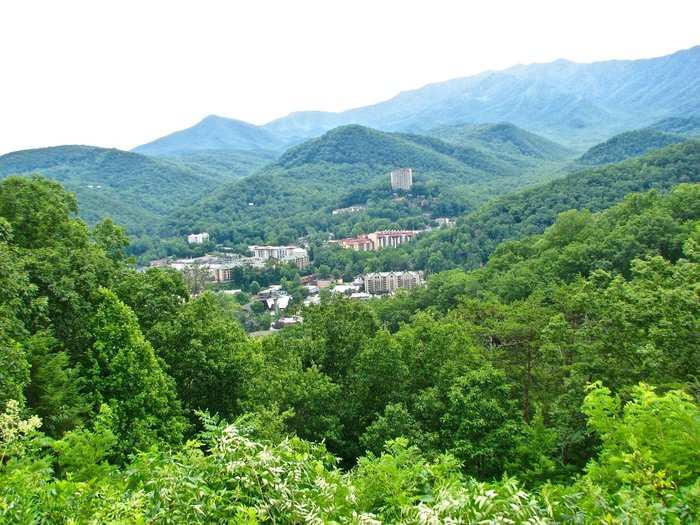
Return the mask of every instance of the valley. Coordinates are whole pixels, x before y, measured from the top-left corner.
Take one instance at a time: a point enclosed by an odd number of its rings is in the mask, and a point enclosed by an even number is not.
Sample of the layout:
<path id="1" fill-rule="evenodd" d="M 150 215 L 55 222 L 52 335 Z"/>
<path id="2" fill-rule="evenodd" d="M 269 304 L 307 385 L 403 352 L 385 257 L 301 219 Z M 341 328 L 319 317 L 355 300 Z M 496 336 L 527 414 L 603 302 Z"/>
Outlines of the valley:
<path id="1" fill-rule="evenodd" d="M 258 125 L 215 115 L 127 151 L 86 145 L 68 145 L 13 151 L 0 156 L 0 523 L 33 523 L 438 524 L 681 524 L 700 520 L 700 46 L 655 58 L 578 63 L 565 60 L 521 65 L 426 85 L 372 105 L 337 112 L 301 111 Z M 226 67 L 237 71 L 261 43 L 258 37 L 242 57 L 226 48 Z M 158 49 L 158 60 L 157 76 L 169 70 Z M 178 71 L 190 53 L 173 54 Z M 201 97 L 216 92 L 215 74 Z M 226 32 L 243 29 L 226 18 Z"/>

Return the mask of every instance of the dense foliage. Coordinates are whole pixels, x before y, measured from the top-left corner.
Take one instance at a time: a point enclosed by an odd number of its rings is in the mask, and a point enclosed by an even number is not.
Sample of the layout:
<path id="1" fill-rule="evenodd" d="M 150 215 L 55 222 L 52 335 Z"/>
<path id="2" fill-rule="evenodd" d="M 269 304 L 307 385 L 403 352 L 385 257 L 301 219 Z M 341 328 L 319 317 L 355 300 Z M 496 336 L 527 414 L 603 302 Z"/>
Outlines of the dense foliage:
<path id="1" fill-rule="evenodd" d="M 446 126 L 429 131 L 430 135 L 455 144 L 482 148 L 501 158 L 507 158 L 526 166 L 536 160 L 548 160 L 565 159 L 571 156 L 571 152 L 562 146 L 545 138 L 508 123 L 501 123 L 497 124 L 463 125 Z"/>
<path id="2" fill-rule="evenodd" d="M 383 219 L 356 228 L 420 226 L 426 222 L 425 215 L 440 216 L 462 213 L 489 198 L 553 177 L 557 162 L 543 165 L 543 160 L 525 170 L 513 157 L 499 158 L 488 150 L 453 144 L 426 136 L 386 133 L 358 126 L 345 126 L 331 131 L 322 137 L 289 149 L 278 161 L 244 180 L 229 184 L 195 204 L 174 210 L 161 234 L 181 236 L 188 231 L 208 231 L 216 241 L 234 245 L 261 242 L 280 243 L 295 242 L 299 237 L 322 232 L 345 236 L 359 223 L 367 222 L 367 215 L 331 216 L 331 209 L 354 204 L 367 204 L 369 218 Z M 410 193 L 415 197 L 407 205 L 393 200 L 389 183 L 389 172 L 398 167 L 413 167 L 416 186 Z"/>
<path id="3" fill-rule="evenodd" d="M 271 160 L 269 153 L 239 153 L 234 152 L 203 154 L 196 154 L 181 161 L 177 158 L 161 159 L 123 151 L 86 146 L 62 146 L 15 152 L 0 156 L 0 178 L 12 175 L 37 173 L 60 182 L 64 186 L 77 194 L 81 207 L 81 216 L 92 225 L 105 218 L 110 218 L 123 225 L 134 235 L 155 230 L 162 217 L 175 206 L 181 205 L 207 193 L 225 182 L 246 175 Z"/>
<path id="4" fill-rule="evenodd" d="M 565 211 L 542 234 L 502 243 L 482 268 L 469 272 L 454 270 L 433 275 L 425 288 L 370 302 L 330 299 L 304 310 L 304 323 L 262 339 L 248 338 L 237 322 L 239 308 L 209 292 L 190 297 L 181 274 L 159 268 L 139 273 L 129 267 L 126 235 L 109 220 L 90 229 L 77 217 L 76 198 L 48 179 L 11 177 L 0 182 L 0 520 L 10 523 L 458 523 L 692 523 L 700 519 L 700 408 L 700 185 L 682 183 L 666 193 L 654 191 L 631 195 L 605 212 Z M 648 172 L 663 158 L 680 174 L 693 172 L 680 154 L 688 145 L 669 150 L 679 157 L 653 157 L 618 169 Z"/>
<path id="5" fill-rule="evenodd" d="M 690 141 L 682 144 L 673 145 L 638 159 L 633 159 L 620 163 L 576 172 L 543 185 L 530 188 L 494 200 L 461 218 L 455 228 L 424 234 L 415 241 L 397 249 L 366 253 L 352 253 L 320 246 L 314 257 L 318 265 L 323 264 L 350 274 L 371 270 L 422 269 L 432 273 L 454 268 L 473 269 L 485 264 L 496 247 L 503 241 L 540 233 L 554 222 L 558 214 L 569 209 L 587 209 L 593 212 L 603 210 L 618 202 L 630 192 L 645 191 L 654 188 L 665 191 L 677 184 L 685 182 L 700 182 L 700 142 Z"/>
<path id="6" fill-rule="evenodd" d="M 688 140 L 683 135 L 664 132 L 649 128 L 627 132 L 617 135 L 589 149 L 578 159 L 582 164 L 595 165 L 618 162 L 630 158 L 640 156 L 649 151 Z"/>

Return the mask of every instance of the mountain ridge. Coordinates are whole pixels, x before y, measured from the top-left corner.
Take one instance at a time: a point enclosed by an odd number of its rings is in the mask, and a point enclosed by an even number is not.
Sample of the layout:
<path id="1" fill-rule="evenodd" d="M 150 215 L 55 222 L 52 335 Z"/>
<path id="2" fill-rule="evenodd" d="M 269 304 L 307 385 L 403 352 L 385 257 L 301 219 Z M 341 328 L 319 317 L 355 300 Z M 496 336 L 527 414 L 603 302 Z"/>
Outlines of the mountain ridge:
<path id="1" fill-rule="evenodd" d="M 283 140 L 261 127 L 240 120 L 214 115 L 209 115 L 191 127 L 174 132 L 132 149 L 131 152 L 156 156 L 160 156 L 199 151 L 228 149 L 239 150 L 278 150 L 283 148 L 286 144 Z"/>
<path id="2" fill-rule="evenodd" d="M 154 227 L 160 216 L 170 209 L 215 188 L 225 180 L 221 175 L 196 171 L 168 159 L 161 159 L 122 150 L 83 145 L 66 145 L 17 151 L 0 156 L 0 179 L 12 175 L 39 174 L 58 181 L 77 195 L 81 214 L 90 224 L 108 217 L 125 226 L 132 233 L 141 233 Z"/>
<path id="3" fill-rule="evenodd" d="M 700 115 L 700 78 L 696 73 L 700 68 L 700 45 L 659 57 L 579 63 L 563 59 L 542 63 L 520 64 L 501 70 L 491 70 L 468 76 L 428 84 L 416 89 L 403 91 L 388 99 L 369 105 L 338 112 L 296 111 L 259 126 L 232 120 L 226 126 L 242 133 L 241 137 L 227 138 L 239 148 L 276 149 L 318 136 L 338 126 L 356 124 L 387 131 L 423 132 L 443 126 L 497 122 L 508 122 L 582 152 L 591 146 L 623 131 L 645 127 L 661 119 L 681 115 Z M 152 155 L 162 148 L 186 148 L 186 141 L 178 146 L 177 141 L 196 131 L 201 123 L 134 149 Z M 196 145 L 201 138 L 195 133 L 191 141 Z"/>

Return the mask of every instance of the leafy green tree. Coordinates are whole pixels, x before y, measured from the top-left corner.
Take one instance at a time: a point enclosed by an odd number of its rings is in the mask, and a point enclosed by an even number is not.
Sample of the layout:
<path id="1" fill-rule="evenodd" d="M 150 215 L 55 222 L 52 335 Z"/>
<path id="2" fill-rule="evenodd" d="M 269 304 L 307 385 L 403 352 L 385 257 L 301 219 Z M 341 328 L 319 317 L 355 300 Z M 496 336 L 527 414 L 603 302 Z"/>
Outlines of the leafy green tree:
<path id="1" fill-rule="evenodd" d="M 24 396 L 24 390 L 29 383 L 30 375 L 30 367 L 26 352 L 17 342 L 7 338 L 2 338 L 0 341 L 0 404 L 4 406 L 7 401 L 11 400 L 15 400 L 23 404 L 25 399 Z"/>
<path id="2" fill-rule="evenodd" d="M 447 410 L 441 418 L 443 425 L 441 438 L 445 448 L 463 462 L 467 472 L 481 478 L 498 477 L 503 473 L 506 459 L 514 450 L 522 424 L 516 406 L 510 397 L 512 386 L 507 383 L 505 375 L 501 372 L 491 368 L 482 368 L 459 377 L 447 393 Z"/>
<path id="3" fill-rule="evenodd" d="M 379 327 L 375 316 L 370 307 L 362 303 L 339 298 L 305 310 L 303 332 L 320 344 L 314 345 L 315 354 L 306 356 L 305 359 L 319 365 L 320 369 L 335 381 L 347 375 L 353 360 L 362 348 L 365 339 L 373 336 Z"/>
<path id="4" fill-rule="evenodd" d="M 244 353 L 247 343 L 244 333 L 234 318 L 221 308 L 214 294 L 208 292 L 185 304 L 169 319 L 157 323 L 152 331 L 152 339 L 157 354 L 164 360 L 166 372 L 174 378 L 179 397 L 191 416 L 195 410 L 203 410 L 229 417 L 235 414 L 239 383 L 239 363 Z"/>
<path id="5" fill-rule="evenodd" d="M 59 437 L 68 430 L 80 426 L 86 419 L 90 411 L 89 405 L 80 390 L 84 380 L 77 367 L 71 365 L 68 354 L 63 351 L 56 351 L 57 341 L 48 334 L 40 332 L 32 336 L 27 342 L 27 347 L 30 353 L 31 365 L 31 380 L 26 390 L 27 399 L 32 411 L 42 419 L 44 431 L 54 437 Z"/>
<path id="6" fill-rule="evenodd" d="M 383 451 L 386 443 L 397 438 L 405 438 L 408 442 L 425 451 L 426 437 L 420 426 L 402 403 L 389 403 L 384 407 L 384 411 L 366 428 L 359 441 L 365 452 L 370 452 L 377 456 Z"/>
<path id="7" fill-rule="evenodd" d="M 113 411 L 113 432 L 118 439 L 117 452 L 122 455 L 139 449 L 143 450 L 160 442 L 175 443 L 181 440 L 185 426 L 173 381 L 162 369 L 153 349 L 140 332 L 135 314 L 109 290 L 103 289 L 99 291 L 99 300 L 90 327 L 95 340 L 88 352 L 90 368 L 86 371 L 90 396 L 96 407 L 106 402 Z"/>
<path id="8" fill-rule="evenodd" d="M 642 384 L 633 389 L 631 399 L 621 407 L 620 400 L 598 382 L 590 386 L 582 409 L 587 416 L 591 427 L 602 439 L 602 448 L 597 459 L 589 464 L 586 476 L 595 483 L 615 490 L 627 484 L 640 490 L 660 496 L 681 486 L 697 483 L 700 472 L 700 410 L 688 395 L 680 391 L 671 391 L 661 395 L 656 394 L 652 388 Z"/>
<path id="9" fill-rule="evenodd" d="M 85 233 L 85 225 L 74 220 L 78 210 L 76 196 L 63 190 L 60 184 L 38 176 L 28 177 L 8 177 L 0 182 L 0 217 L 4 217 L 12 226 L 13 243 L 24 248 L 42 248 L 56 244 L 67 244 L 67 240 Z"/>
<path id="10" fill-rule="evenodd" d="M 177 315 L 183 305 L 189 298 L 187 286 L 181 273 L 171 269 L 150 268 L 144 272 L 128 271 L 123 272 L 113 289 L 120 299 L 132 309 L 138 318 L 140 327 L 146 336 L 151 340 L 151 331 L 158 322 L 167 322 Z"/>
<path id="11" fill-rule="evenodd" d="M 126 262 L 128 258 L 127 254 L 127 250 L 129 246 L 129 240 L 124 229 L 114 224 L 112 220 L 108 218 L 96 224 L 92 230 L 91 235 L 96 244 L 100 247 L 111 260 L 118 264 Z"/>

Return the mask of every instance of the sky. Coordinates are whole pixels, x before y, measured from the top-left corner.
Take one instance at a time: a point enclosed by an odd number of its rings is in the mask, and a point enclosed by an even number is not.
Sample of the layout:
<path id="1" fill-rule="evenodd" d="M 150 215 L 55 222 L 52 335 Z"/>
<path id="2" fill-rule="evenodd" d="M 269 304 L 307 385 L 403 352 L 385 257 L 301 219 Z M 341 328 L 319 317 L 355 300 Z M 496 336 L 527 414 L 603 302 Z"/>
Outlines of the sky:
<path id="1" fill-rule="evenodd" d="M 210 113 L 261 124 L 299 110 L 338 111 L 386 100 L 399 92 L 431 83 L 522 63 L 547 62 L 561 57 L 578 62 L 659 56 L 700 44 L 700 0 L 473 1 L 313 0 L 274 1 L 174 0 L 1 0 L 0 5 L 0 152 L 64 144 L 86 144 L 127 149 L 194 124 Z"/>

